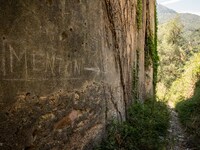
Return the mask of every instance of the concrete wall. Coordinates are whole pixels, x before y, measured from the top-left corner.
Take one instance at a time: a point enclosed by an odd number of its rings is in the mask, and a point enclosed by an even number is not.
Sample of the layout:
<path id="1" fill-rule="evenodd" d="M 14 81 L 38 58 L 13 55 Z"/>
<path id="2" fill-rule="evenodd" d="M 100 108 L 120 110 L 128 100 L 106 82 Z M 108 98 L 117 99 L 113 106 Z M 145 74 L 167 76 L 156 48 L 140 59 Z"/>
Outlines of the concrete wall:
<path id="1" fill-rule="evenodd" d="M 137 29 L 136 14 L 137 0 L 37 0 L 0 0 L 0 91 L 0 149 L 9 150 L 19 150 L 31 148 L 44 150 L 77 149 L 91 149 L 101 137 L 105 131 L 105 126 L 112 118 L 116 118 L 120 121 L 126 120 L 126 111 L 129 105 L 134 101 L 132 89 L 134 80 L 139 79 L 135 82 L 137 89 L 136 94 L 142 102 L 145 98 L 147 93 L 152 94 L 152 71 L 145 71 L 144 63 L 145 63 L 144 49 L 145 45 L 145 37 L 147 30 L 154 30 L 154 0 L 143 0 L 143 20 L 141 29 Z M 133 68 L 136 68 L 136 77 L 133 78 Z M 150 76 L 147 81 L 146 75 Z M 152 69 L 151 65 L 148 69 Z"/>

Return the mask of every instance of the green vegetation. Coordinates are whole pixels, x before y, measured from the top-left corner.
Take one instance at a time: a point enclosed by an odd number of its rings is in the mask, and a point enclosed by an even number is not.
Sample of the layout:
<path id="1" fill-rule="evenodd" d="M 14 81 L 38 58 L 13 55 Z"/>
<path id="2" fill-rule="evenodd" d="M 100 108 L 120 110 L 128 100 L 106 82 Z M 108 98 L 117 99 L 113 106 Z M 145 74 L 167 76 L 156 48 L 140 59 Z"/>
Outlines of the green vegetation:
<path id="1" fill-rule="evenodd" d="M 200 123 L 200 60 L 200 51 L 199 40 L 200 42 L 199 25 L 200 17 L 195 15 L 187 14 L 181 14 L 180 16 L 165 23 L 159 25 L 158 42 L 158 50 L 160 58 L 160 64 L 158 72 L 158 80 L 157 95 L 159 99 L 163 99 L 170 102 L 170 104 L 174 104 L 179 116 L 181 122 L 184 126 L 189 135 L 190 140 L 189 141 L 190 146 L 195 149 L 200 149 L 200 129 L 199 131 Z M 166 15 L 166 10 L 168 15 L 174 15 L 173 19 L 176 13 L 171 10 L 163 9 L 165 17 L 169 17 Z"/>
<path id="2" fill-rule="evenodd" d="M 187 62 L 184 68 L 184 72 L 180 78 L 179 78 L 174 82 L 169 90 L 169 93 L 166 95 L 167 99 L 171 99 L 176 105 L 176 109 L 178 112 L 180 119 L 181 123 L 185 126 L 186 130 L 191 136 L 190 145 L 192 145 L 192 147 L 200 148 L 200 129 L 199 131 L 200 123 L 200 73 L 200 53 L 197 53 Z"/>
<path id="3" fill-rule="evenodd" d="M 132 78 L 132 96 L 133 100 L 135 100 L 139 99 L 139 93 L 138 89 L 139 75 L 138 76 L 139 68 L 139 51 L 137 48 L 136 53 L 136 58 L 137 56 L 136 61 L 133 69 Z"/>
<path id="4" fill-rule="evenodd" d="M 156 100 L 147 100 L 143 104 L 136 102 L 131 106 L 128 112 L 129 118 L 126 122 L 120 123 L 118 122 L 114 122 L 108 126 L 108 132 L 107 137 L 102 143 L 98 149 L 99 150 L 118 150 L 122 149 L 133 150 L 159 150 L 164 148 L 166 143 L 165 139 L 167 134 L 167 130 L 169 125 L 169 113 L 167 107 L 165 103 L 154 101 Z"/>
<path id="5" fill-rule="evenodd" d="M 137 0 L 136 16 L 137 26 L 138 29 L 141 29 L 142 27 L 143 13 L 143 5 L 142 0 Z"/>
<path id="6" fill-rule="evenodd" d="M 154 47 L 153 56 L 154 54 L 153 60 L 153 64 L 154 62 L 153 67 L 153 72 L 154 70 L 153 74 L 154 72 L 153 76 L 154 92 L 156 92 L 156 87 L 158 76 L 157 77 L 158 73 L 159 59 L 159 58 L 157 46 L 158 36 L 158 25 L 157 10 L 157 5 L 155 5 L 155 34 L 154 43 Z"/>
<path id="7" fill-rule="evenodd" d="M 158 63 L 159 59 L 157 51 L 157 36 L 153 37 L 155 36 L 151 34 L 148 37 L 147 35 L 146 43 L 145 58 L 145 68 L 148 68 L 151 63 L 153 62 L 154 77 L 153 78 L 154 83 L 154 87 L 156 86 L 157 78 L 157 73 Z"/>
<path id="8" fill-rule="evenodd" d="M 177 13 L 177 12 L 166 7 L 158 4 L 157 7 L 159 24 L 162 24 L 166 23 L 175 18 L 178 16 L 179 16 L 182 23 L 184 27 L 183 31 L 185 35 L 189 35 L 191 32 L 196 30 L 200 28 L 200 16 L 194 15 L 195 14 L 181 13 Z"/>
<path id="9" fill-rule="evenodd" d="M 132 77 L 133 77 L 132 82 L 132 98 L 134 99 L 138 99 L 138 73 L 136 68 L 135 67 L 133 68 Z"/>
<path id="10" fill-rule="evenodd" d="M 139 59 L 139 49 L 136 52 L 136 61 L 134 65 L 132 74 L 133 78 L 132 85 L 132 95 L 134 102 L 128 110 L 128 119 L 123 122 L 114 121 L 107 126 L 107 133 L 105 138 L 97 149 L 100 150 L 119 150 L 123 149 L 132 150 L 161 150 L 166 148 L 167 142 L 166 138 L 168 133 L 167 128 L 168 130 L 169 124 L 170 114 L 166 104 L 163 102 L 157 101 L 154 99 L 150 100 L 146 100 L 143 104 L 138 101 L 138 81 Z M 147 34 L 145 44 L 146 42 L 145 51 L 145 68 L 149 70 L 149 66 L 153 66 L 154 72 L 154 88 L 157 80 L 157 73 L 158 63 L 159 59 L 157 49 L 157 17 L 155 11 L 155 17 L 156 21 L 155 28 L 155 33 L 150 31 Z M 142 25 L 142 0 L 137 0 L 137 26 L 139 30 Z"/>
<path id="11" fill-rule="evenodd" d="M 169 88 L 174 81 L 180 76 L 183 70 L 184 63 L 186 60 L 186 52 L 183 50 L 185 49 L 184 44 L 184 39 L 182 35 L 182 25 L 179 19 L 180 18 L 177 18 L 165 24 L 159 26 L 159 30 L 158 37 L 159 35 L 158 46 L 158 51 L 160 58 L 159 66 L 158 71 L 158 78 L 159 84 L 163 84 L 166 88 Z"/>
<path id="12" fill-rule="evenodd" d="M 159 58 L 157 48 L 157 32 L 158 26 L 157 28 L 158 22 L 157 17 L 156 4 L 155 7 L 155 34 L 152 33 L 152 31 L 147 32 L 146 40 L 145 43 L 146 43 L 145 50 L 145 67 L 147 71 L 150 65 L 153 65 L 153 78 L 154 92 L 155 90 L 157 81 L 158 67 Z"/>
<path id="13" fill-rule="evenodd" d="M 168 99 L 164 96 L 166 96 L 168 89 L 172 86 L 173 82 L 176 82 L 180 78 L 184 71 L 184 67 L 186 63 L 194 54 L 199 52 L 200 48 L 198 40 L 200 40 L 199 31 L 200 26 L 198 22 L 200 22 L 200 17 L 190 14 L 183 14 L 177 15 L 178 13 L 165 7 L 161 5 L 158 5 L 158 18 L 159 22 L 158 31 L 158 52 L 160 59 L 158 71 L 158 77 L 157 92 L 159 99 Z"/>
<path id="14" fill-rule="evenodd" d="M 194 54 L 194 55 L 186 64 L 183 70 L 183 72 L 180 78 L 176 79 L 176 80 L 169 89 L 168 94 L 166 94 L 166 98 L 169 100 L 172 100 L 175 104 L 179 102 L 187 99 L 191 97 L 192 96 L 195 85 L 195 83 L 199 80 L 200 68 L 200 53 L 196 53 L 198 54 Z"/>
<path id="15" fill-rule="evenodd" d="M 194 94 L 190 99 L 183 101 L 179 102 L 176 106 L 176 110 L 178 111 L 181 123 L 183 124 L 190 135 L 190 139 L 191 143 L 189 144 L 193 147 L 197 147 L 195 148 L 200 149 L 200 129 L 199 131 L 200 123 L 200 77 L 199 80 L 196 84 L 196 85 L 195 89 Z"/>

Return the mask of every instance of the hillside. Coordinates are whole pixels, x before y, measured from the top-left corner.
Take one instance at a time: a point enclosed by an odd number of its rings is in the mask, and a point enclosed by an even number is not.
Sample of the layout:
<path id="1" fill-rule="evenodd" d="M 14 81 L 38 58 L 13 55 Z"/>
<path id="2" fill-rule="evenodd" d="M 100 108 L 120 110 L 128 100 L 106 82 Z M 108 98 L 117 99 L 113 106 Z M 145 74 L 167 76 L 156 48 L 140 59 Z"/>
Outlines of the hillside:
<path id="1" fill-rule="evenodd" d="M 157 7 L 158 22 L 160 24 L 166 23 L 167 22 L 171 19 L 178 15 L 178 13 L 177 12 L 162 5 L 158 4 Z"/>
<path id="2" fill-rule="evenodd" d="M 200 16 L 192 14 L 186 13 L 179 13 L 162 5 L 158 4 L 157 6 L 158 18 L 159 25 L 166 23 L 170 20 L 178 16 L 180 16 L 181 21 L 184 27 L 184 30 L 187 31 L 196 30 L 200 28 Z"/>
<path id="3" fill-rule="evenodd" d="M 181 135 L 182 139 L 177 138 L 178 139 L 175 144 L 179 145 L 178 149 L 200 149 L 200 134 L 199 130 L 200 122 L 199 118 L 200 118 L 199 112 L 200 110 L 200 98 L 199 100 L 200 92 L 200 36 L 200 16 L 187 13 L 178 13 L 175 11 L 161 5 L 158 5 L 157 8 L 159 25 L 158 26 L 158 48 L 159 60 L 158 74 L 157 95 L 158 99 L 168 102 L 168 103 L 171 108 L 175 108 L 176 112 L 170 114 L 172 118 L 170 128 L 171 134 L 173 139 Z M 182 124 L 182 130 L 178 121 L 179 119 Z"/>

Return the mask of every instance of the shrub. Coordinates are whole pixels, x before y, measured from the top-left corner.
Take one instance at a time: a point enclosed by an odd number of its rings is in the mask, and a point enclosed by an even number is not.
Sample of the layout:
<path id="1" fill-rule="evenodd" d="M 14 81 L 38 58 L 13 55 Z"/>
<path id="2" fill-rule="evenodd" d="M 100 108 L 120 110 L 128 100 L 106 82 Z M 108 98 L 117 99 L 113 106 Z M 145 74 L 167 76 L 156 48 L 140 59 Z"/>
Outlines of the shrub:
<path id="1" fill-rule="evenodd" d="M 185 126 L 186 130 L 190 135 L 192 143 L 190 143 L 192 146 L 198 148 L 196 149 L 200 149 L 200 129 L 199 131 L 200 125 L 200 89 L 200 79 L 196 84 L 195 92 L 194 93 L 193 97 L 185 101 L 182 101 L 178 103 L 177 102 L 176 109 L 178 112 L 180 119 L 181 123 Z"/>
<path id="2" fill-rule="evenodd" d="M 130 108 L 128 113 L 129 117 L 129 119 L 125 122 L 121 123 L 117 122 L 112 122 L 108 127 L 108 131 L 106 140 L 105 138 L 102 143 L 98 149 L 101 150 L 117 150 L 121 149 L 128 150 L 158 150 L 162 149 L 165 145 L 165 138 L 167 134 L 167 130 L 169 125 L 169 113 L 167 107 L 164 103 L 156 101 L 151 100 L 147 100 L 144 104 L 138 103 L 139 102 L 133 104 Z"/>

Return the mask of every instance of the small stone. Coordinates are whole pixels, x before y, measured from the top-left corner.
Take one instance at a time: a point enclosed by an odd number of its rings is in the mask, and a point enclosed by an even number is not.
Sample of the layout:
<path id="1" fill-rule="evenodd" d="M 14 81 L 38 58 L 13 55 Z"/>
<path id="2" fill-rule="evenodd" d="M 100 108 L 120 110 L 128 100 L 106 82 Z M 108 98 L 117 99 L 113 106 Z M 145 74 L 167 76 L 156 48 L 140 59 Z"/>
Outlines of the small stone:
<path id="1" fill-rule="evenodd" d="M 76 93 L 75 94 L 75 100 L 79 100 L 80 96 Z"/>
<path id="2" fill-rule="evenodd" d="M 167 131 L 171 133 L 173 131 L 171 129 Z"/>
<path id="3" fill-rule="evenodd" d="M 178 140 L 182 142 L 185 140 L 181 138 Z"/>
<path id="4" fill-rule="evenodd" d="M 3 143 L 0 143 L 0 146 L 3 146 Z"/>
<path id="5" fill-rule="evenodd" d="M 184 138 L 184 136 L 180 135 L 177 136 L 180 138 Z"/>
<path id="6" fill-rule="evenodd" d="M 163 136 L 159 136 L 160 141 L 161 140 L 164 140 L 164 137 Z"/>

